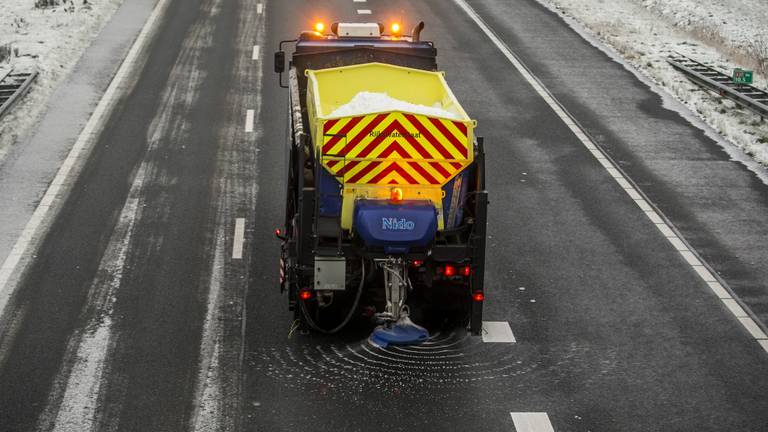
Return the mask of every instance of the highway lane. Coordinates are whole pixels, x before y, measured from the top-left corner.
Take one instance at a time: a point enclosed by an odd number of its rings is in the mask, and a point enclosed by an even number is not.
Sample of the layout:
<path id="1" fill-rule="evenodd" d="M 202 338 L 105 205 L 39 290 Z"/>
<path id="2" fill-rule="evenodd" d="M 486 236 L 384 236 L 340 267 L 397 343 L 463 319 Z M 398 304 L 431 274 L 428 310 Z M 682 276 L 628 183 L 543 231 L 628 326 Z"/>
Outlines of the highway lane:
<path id="1" fill-rule="evenodd" d="M 242 298 L 248 277 L 244 261 L 231 259 L 235 218 L 246 218 L 253 226 L 253 199 L 257 186 L 252 168 L 256 153 L 252 133 L 246 134 L 242 126 L 246 106 L 257 108 L 258 76 L 252 72 L 252 46 L 264 29 L 254 3 L 217 0 L 171 1 L 161 30 L 149 50 L 142 75 L 112 117 L 72 193 L 14 299 L 4 335 L 0 391 L 0 430 L 202 430 L 211 422 L 219 422 L 230 430 L 237 429 Z"/>
<path id="2" fill-rule="evenodd" d="M 269 6 L 268 22 L 306 25 L 330 10 L 346 19 L 360 8 L 371 9 L 373 20 L 397 17 L 427 21 L 425 37 L 437 43 L 440 67 L 468 112 L 480 122 L 479 133 L 487 136 L 489 190 L 492 194 L 490 225 L 487 319 L 509 321 L 519 342 L 508 346 L 485 345 L 460 333 L 438 336 L 434 350 L 383 353 L 369 350 L 355 333 L 334 338 L 298 336 L 285 340 L 291 317 L 273 312 L 285 304 L 254 290 L 249 294 L 247 396 L 249 430 L 362 430 L 373 425 L 382 430 L 513 430 L 510 412 L 546 411 L 556 430 L 759 430 L 766 422 L 765 354 L 667 241 L 473 23 L 451 2 L 336 2 L 321 9 L 298 0 Z M 492 23 L 500 23 L 515 48 L 535 45 L 521 53 L 537 67 L 538 53 L 547 59 L 567 49 L 570 67 L 562 75 L 608 69 L 617 84 L 634 90 L 626 96 L 659 102 L 652 93 L 534 2 L 516 1 L 502 4 L 472 2 Z M 653 112 L 633 112 L 632 126 L 687 128 L 693 140 L 702 136 L 672 114 L 665 114 L 660 125 Z M 259 171 L 263 177 L 278 176 L 281 151 L 276 147 L 261 153 Z M 272 47 L 298 29 L 288 24 L 267 34 Z M 260 209 L 281 198 L 281 188 L 259 192 Z M 625 107 L 623 99 L 599 96 L 605 113 Z M 613 119 L 590 114 L 583 119 L 605 129 L 613 125 Z M 264 112 L 266 125 L 285 121 L 285 113 Z M 563 93 L 586 105 L 589 95 L 584 91 Z M 265 101 L 280 98 L 280 89 L 264 87 Z M 263 213 L 266 219 L 280 224 L 280 208 Z M 281 140 L 281 134 L 266 132 L 265 143 Z M 260 280 L 268 287 L 277 282 L 275 273 Z M 269 258 L 268 250 L 253 257 L 259 264 Z M 269 233 L 256 234 L 257 243 L 269 241 Z M 627 140 L 644 138 L 629 133 Z"/>
<path id="3" fill-rule="evenodd" d="M 562 122 L 454 2 L 284 0 L 258 3 L 248 0 L 174 0 L 134 90 L 122 101 L 12 303 L 12 313 L 4 318 L 0 364 L 0 430 L 261 430 L 462 430 L 515 431 L 512 413 L 545 412 L 556 430 L 761 430 L 768 422 L 766 354 Z M 511 344 L 486 344 L 458 329 L 440 333 L 422 347 L 376 350 L 365 344 L 368 328 L 351 329 L 337 336 L 288 335 L 291 318 L 277 284 L 278 244 L 271 231 L 282 223 L 287 97 L 271 70 L 271 53 L 281 39 L 290 39 L 318 18 L 346 20 L 427 21 L 424 37 L 435 41 L 449 83 L 487 140 L 489 189 L 492 195 L 485 319 L 509 322 L 518 342 Z M 515 0 L 507 6 L 480 1 L 470 2 L 524 58 L 594 132 L 613 130 L 617 122 L 605 113 L 625 108 L 618 98 L 605 98 L 603 113 L 576 108 L 592 103 L 587 89 L 569 92 L 563 75 L 579 77 L 580 67 L 612 70 L 616 81 L 634 89 L 631 95 L 653 110 L 632 112 L 633 125 L 694 130 L 672 114 L 659 115 L 658 99 L 533 1 Z M 568 49 L 571 68 L 558 75 L 546 63 L 562 46 Z M 236 221 L 243 218 L 244 259 L 236 259 Z M 649 156 L 621 140 L 606 140 L 641 161 Z M 537 46 L 517 42 L 531 40 L 536 22 Z M 636 138 L 626 130 L 610 137 Z M 714 248 L 724 257 L 732 251 Z"/>

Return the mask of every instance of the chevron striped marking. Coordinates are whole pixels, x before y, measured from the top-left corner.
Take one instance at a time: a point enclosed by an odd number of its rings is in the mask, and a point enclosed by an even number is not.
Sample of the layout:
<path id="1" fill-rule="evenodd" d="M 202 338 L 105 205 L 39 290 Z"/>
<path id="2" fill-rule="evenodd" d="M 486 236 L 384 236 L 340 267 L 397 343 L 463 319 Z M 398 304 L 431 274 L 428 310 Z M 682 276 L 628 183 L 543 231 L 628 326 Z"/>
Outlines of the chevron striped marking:
<path id="1" fill-rule="evenodd" d="M 470 163 L 472 157 L 467 125 L 462 122 L 396 112 L 328 120 L 323 124 L 324 140 L 322 146 L 323 164 L 333 174 L 344 179 L 344 183 L 367 184 L 404 184 L 443 185 Z"/>

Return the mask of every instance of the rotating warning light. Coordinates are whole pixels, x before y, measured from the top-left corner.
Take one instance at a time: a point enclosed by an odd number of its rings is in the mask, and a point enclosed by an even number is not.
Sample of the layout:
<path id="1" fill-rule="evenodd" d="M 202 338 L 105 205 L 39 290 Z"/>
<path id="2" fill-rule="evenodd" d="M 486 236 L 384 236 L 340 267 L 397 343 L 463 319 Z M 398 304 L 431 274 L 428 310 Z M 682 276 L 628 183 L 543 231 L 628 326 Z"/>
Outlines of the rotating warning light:
<path id="1" fill-rule="evenodd" d="M 390 197 L 391 201 L 395 202 L 399 202 L 403 200 L 403 190 L 400 188 L 396 187 L 391 189 L 391 195 Z"/>
<path id="2" fill-rule="evenodd" d="M 401 27 L 399 23 L 396 22 L 391 25 L 391 30 L 392 34 L 399 34 L 401 30 Z"/>
<path id="3" fill-rule="evenodd" d="M 314 24 L 314 30 L 319 33 L 323 33 L 324 29 L 325 31 L 325 26 L 323 22 L 319 22 L 319 21 Z"/>
<path id="4" fill-rule="evenodd" d="M 303 289 L 299 291 L 299 297 L 300 299 L 305 301 L 310 299 L 312 297 L 312 293 L 310 290 L 306 289 Z"/>

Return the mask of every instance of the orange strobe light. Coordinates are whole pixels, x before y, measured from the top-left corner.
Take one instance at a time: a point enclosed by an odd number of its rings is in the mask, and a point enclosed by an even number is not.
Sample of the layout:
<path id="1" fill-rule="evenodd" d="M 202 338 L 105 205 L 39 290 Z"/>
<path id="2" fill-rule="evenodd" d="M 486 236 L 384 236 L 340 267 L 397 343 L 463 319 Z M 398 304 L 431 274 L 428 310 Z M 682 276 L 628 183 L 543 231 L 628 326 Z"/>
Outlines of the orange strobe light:
<path id="1" fill-rule="evenodd" d="M 401 27 L 399 23 L 396 22 L 391 25 L 391 30 L 392 34 L 399 34 L 401 30 Z"/>
<path id="2" fill-rule="evenodd" d="M 323 33 L 325 26 L 323 22 L 316 22 L 314 26 L 315 31 L 319 33 Z"/>
<path id="3" fill-rule="evenodd" d="M 403 190 L 400 188 L 396 187 L 391 189 L 391 195 L 390 197 L 391 201 L 395 202 L 399 202 L 403 200 Z"/>

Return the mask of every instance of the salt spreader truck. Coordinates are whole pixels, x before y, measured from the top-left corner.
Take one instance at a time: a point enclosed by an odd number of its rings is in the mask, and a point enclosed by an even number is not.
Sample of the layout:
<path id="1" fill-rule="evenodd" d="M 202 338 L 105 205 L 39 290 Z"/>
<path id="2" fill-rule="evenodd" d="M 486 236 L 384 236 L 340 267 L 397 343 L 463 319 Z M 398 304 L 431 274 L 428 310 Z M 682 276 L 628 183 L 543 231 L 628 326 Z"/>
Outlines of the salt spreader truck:
<path id="1" fill-rule="evenodd" d="M 468 117 L 437 68 L 435 44 L 419 39 L 425 24 L 416 25 L 410 36 L 400 34 L 396 24 L 388 35 L 378 23 L 334 23 L 327 34 L 319 24 L 314 31 L 303 31 L 296 40 L 282 41 L 275 55 L 275 70 L 289 97 L 289 124 L 285 226 L 275 232 L 282 241 L 280 265 L 281 291 L 289 293 L 289 308 L 303 327 L 324 333 L 338 331 L 355 317 L 368 316 L 386 331 L 411 318 L 408 322 L 465 325 L 474 334 L 481 332 L 488 194 L 485 189 L 483 139 L 474 135 L 476 122 Z M 294 46 L 287 68 L 287 86 L 285 45 Z M 372 104 L 366 94 L 394 103 Z"/>

